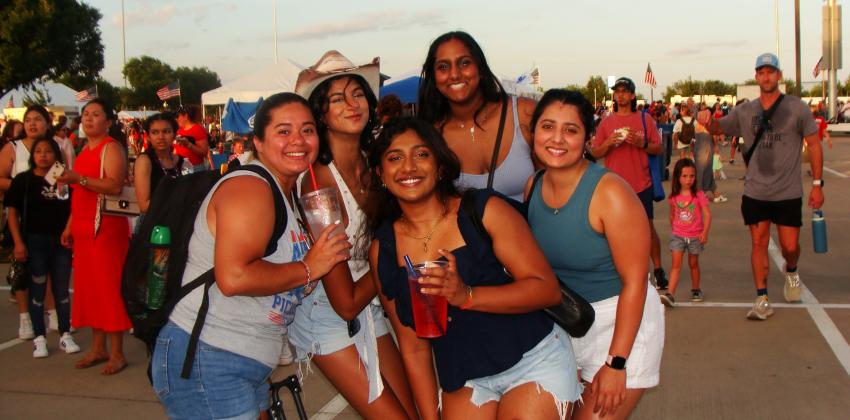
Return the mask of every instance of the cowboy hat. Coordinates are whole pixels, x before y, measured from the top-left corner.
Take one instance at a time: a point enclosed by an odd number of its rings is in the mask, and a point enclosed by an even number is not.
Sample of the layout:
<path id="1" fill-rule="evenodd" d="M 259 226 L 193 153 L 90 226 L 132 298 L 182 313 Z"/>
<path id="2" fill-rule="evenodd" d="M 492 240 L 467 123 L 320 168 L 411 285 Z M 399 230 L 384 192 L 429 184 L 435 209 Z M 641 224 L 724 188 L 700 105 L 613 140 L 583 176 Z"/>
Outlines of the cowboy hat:
<path id="1" fill-rule="evenodd" d="M 324 81 L 330 78 L 342 75 L 359 75 L 366 81 L 376 97 L 378 95 L 380 75 L 379 70 L 380 57 L 375 57 L 371 63 L 357 66 L 335 49 L 327 52 L 320 58 L 316 64 L 303 70 L 299 73 L 295 87 L 295 92 L 301 96 L 308 99 L 315 88 Z"/>

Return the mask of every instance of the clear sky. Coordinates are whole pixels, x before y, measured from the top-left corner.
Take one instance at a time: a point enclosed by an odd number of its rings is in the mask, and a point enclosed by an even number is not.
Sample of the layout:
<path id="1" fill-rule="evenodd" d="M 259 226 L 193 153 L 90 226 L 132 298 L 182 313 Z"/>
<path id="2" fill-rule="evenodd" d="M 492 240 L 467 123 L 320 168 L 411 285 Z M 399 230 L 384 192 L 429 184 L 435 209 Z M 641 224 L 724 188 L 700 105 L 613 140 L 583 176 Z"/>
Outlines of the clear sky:
<path id="1" fill-rule="evenodd" d="M 540 66 L 542 83 L 546 88 L 585 83 L 590 75 L 633 77 L 640 92 L 649 97 L 649 87 L 642 81 L 649 61 L 657 79 L 656 98 L 666 86 L 680 79 L 718 79 L 733 83 L 753 78 L 755 57 L 763 52 L 776 52 L 775 0 L 607 0 L 556 0 L 509 2 L 493 0 L 445 1 L 370 0 L 362 1 L 326 0 L 299 1 L 281 0 L 124 0 L 127 58 L 143 55 L 155 57 L 173 66 L 205 66 L 218 73 L 224 83 L 273 62 L 273 4 L 277 1 L 278 54 L 304 66 L 312 65 L 326 50 L 337 49 L 358 64 L 380 55 L 383 73 L 392 76 L 420 67 L 431 41 L 444 32 L 460 29 L 469 32 L 480 43 L 495 73 L 513 78 L 536 65 Z M 122 85 L 121 0 L 81 0 L 99 9 L 104 16 L 100 23 L 105 50 L 104 77 L 115 85 Z M 816 80 L 811 72 L 821 55 L 822 19 L 822 0 L 801 0 L 801 75 L 806 89 Z M 785 76 L 794 80 L 794 1 L 779 0 L 779 55 Z M 844 68 L 838 72 L 840 80 L 846 80 L 850 64 L 845 28 Z M 846 3 L 842 15 L 846 29 L 850 25 Z"/>

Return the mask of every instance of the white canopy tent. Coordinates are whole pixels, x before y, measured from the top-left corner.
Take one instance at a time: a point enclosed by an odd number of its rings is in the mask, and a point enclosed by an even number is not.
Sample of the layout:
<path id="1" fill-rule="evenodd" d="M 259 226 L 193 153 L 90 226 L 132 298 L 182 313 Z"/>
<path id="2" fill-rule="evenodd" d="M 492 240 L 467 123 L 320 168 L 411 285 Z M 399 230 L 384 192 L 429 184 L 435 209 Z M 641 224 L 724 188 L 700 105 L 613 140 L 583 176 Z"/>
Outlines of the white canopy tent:
<path id="1" fill-rule="evenodd" d="M 77 108 L 82 104 L 76 101 L 76 92 L 72 89 L 65 85 L 58 83 L 48 81 L 36 84 L 35 88 L 46 92 L 50 98 L 48 105 L 51 106 Z M 30 88 L 18 88 L 9 92 L 0 99 L 0 105 L 7 107 L 11 98 L 13 101 L 13 106 L 8 108 L 22 107 L 25 96 L 35 97 L 34 89 Z"/>
<path id="2" fill-rule="evenodd" d="M 202 94 L 202 105 L 224 105 L 231 98 L 236 102 L 255 102 L 261 97 L 266 98 L 276 93 L 294 91 L 296 80 L 303 67 L 291 60 L 283 58 L 278 63 L 259 69 L 220 87 Z"/>

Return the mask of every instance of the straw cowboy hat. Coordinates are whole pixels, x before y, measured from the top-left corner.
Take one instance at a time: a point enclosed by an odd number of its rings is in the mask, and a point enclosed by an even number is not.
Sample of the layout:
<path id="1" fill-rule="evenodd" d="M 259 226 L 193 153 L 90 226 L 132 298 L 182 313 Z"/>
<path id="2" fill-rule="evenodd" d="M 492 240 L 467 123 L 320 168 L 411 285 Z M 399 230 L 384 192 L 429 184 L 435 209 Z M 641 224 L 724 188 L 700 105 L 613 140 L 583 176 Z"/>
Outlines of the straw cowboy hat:
<path id="1" fill-rule="evenodd" d="M 376 97 L 378 96 L 380 79 L 379 67 L 380 57 L 375 57 L 371 63 L 357 66 L 335 49 L 327 52 L 320 58 L 316 64 L 303 70 L 299 73 L 294 92 L 307 99 L 315 88 L 321 83 L 327 79 L 341 75 L 359 75 L 366 81 Z"/>

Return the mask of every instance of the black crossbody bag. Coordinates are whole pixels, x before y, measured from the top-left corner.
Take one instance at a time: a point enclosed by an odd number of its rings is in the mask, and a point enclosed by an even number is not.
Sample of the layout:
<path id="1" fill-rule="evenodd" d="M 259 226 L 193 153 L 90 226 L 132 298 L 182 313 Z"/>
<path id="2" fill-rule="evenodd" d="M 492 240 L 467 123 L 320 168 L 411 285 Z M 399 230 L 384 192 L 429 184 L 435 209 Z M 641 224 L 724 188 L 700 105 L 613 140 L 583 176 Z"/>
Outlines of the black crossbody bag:
<path id="1" fill-rule="evenodd" d="M 757 132 L 756 133 L 752 146 L 744 153 L 743 157 L 746 166 L 748 166 L 752 156 L 765 132 L 770 125 L 773 115 L 784 98 L 785 94 L 780 94 L 779 98 L 774 103 L 769 109 L 763 112 L 761 123 Z"/>

